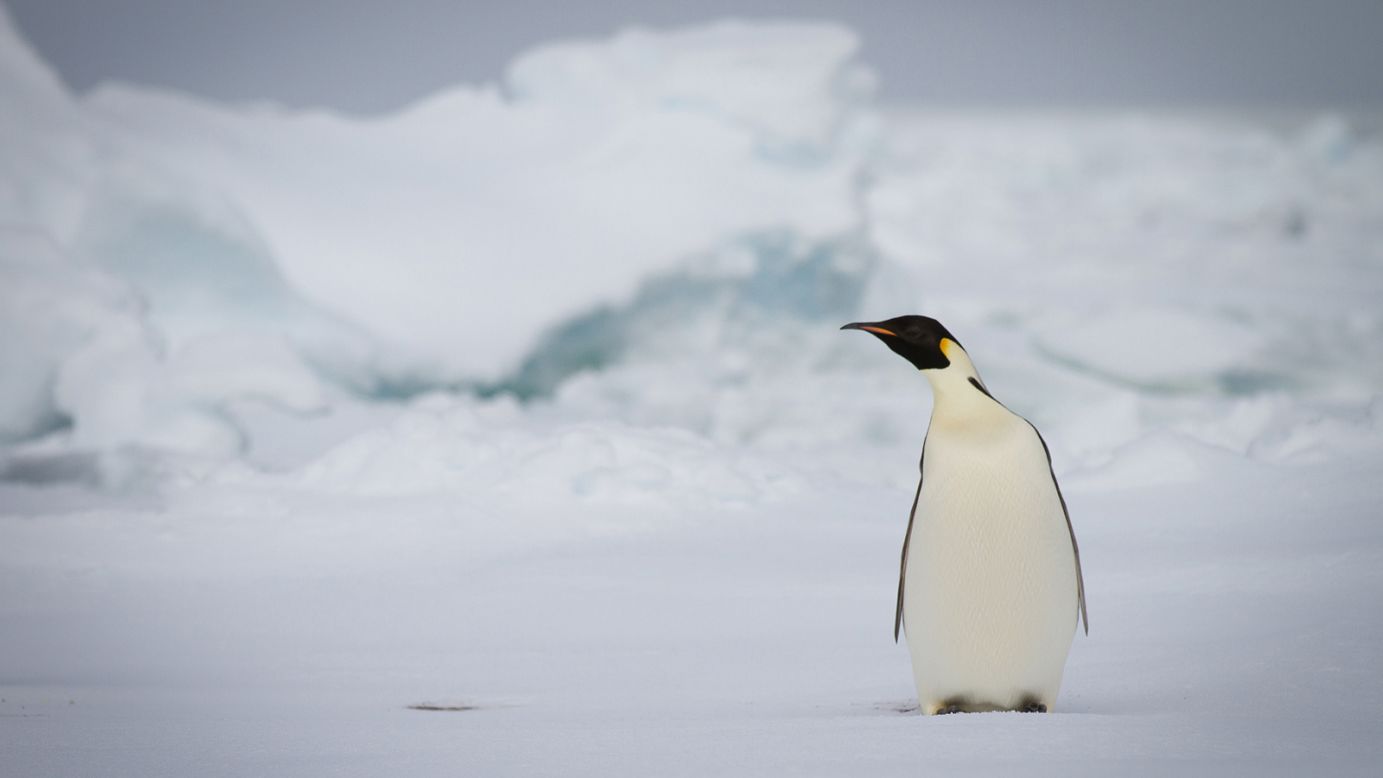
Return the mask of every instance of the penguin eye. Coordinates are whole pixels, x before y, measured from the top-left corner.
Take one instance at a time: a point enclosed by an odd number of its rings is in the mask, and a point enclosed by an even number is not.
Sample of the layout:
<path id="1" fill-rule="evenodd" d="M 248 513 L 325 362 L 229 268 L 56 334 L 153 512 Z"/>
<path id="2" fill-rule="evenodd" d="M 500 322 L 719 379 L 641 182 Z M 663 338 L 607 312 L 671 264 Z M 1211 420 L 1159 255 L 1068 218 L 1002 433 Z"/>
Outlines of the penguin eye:
<path id="1" fill-rule="evenodd" d="M 921 328 L 916 325 L 909 327 L 904 331 L 903 336 L 908 340 L 913 341 L 917 341 L 921 339 L 923 332 Z"/>

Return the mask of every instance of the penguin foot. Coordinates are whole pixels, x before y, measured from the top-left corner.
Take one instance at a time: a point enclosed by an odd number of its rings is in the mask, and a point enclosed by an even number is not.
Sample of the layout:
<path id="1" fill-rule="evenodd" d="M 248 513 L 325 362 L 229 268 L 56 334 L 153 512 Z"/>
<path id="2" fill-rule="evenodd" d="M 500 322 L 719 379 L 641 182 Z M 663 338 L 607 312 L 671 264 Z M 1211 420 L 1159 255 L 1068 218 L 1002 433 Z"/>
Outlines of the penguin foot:
<path id="1" fill-rule="evenodd" d="M 955 698 L 942 701 L 933 715 L 942 715 L 960 713 L 964 711 L 964 700 Z"/>
<path id="2" fill-rule="evenodd" d="M 1016 709 L 1020 712 L 1031 713 L 1046 713 L 1048 710 L 1047 705 L 1035 699 L 1027 699 Z"/>

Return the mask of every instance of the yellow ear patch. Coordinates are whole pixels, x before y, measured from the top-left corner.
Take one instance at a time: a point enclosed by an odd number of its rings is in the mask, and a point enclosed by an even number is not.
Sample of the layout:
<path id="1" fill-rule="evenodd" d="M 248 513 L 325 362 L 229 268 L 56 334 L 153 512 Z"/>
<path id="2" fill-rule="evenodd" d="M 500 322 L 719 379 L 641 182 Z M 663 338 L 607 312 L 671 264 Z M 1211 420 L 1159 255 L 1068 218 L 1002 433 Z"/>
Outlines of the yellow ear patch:
<path id="1" fill-rule="evenodd" d="M 949 360 L 950 356 L 949 352 L 951 348 L 955 347 L 955 342 L 948 338 L 943 337 L 939 343 L 939 349 Z"/>

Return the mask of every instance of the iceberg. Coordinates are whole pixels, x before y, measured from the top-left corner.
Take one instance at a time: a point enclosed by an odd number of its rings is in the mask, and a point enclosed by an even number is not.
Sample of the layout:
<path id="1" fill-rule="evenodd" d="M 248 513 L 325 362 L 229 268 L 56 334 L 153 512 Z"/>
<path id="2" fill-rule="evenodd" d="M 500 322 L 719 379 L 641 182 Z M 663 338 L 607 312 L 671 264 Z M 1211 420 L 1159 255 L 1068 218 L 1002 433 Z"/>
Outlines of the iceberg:
<path id="1" fill-rule="evenodd" d="M 85 108 L 138 155 L 230 197 L 259 232 L 289 283 L 311 301 L 364 327 L 387 345 L 387 368 L 425 383 L 496 380 L 511 371 L 553 325 L 601 306 L 627 300 L 641 281 L 739 235 L 778 229 L 813 239 L 833 238 L 859 226 L 855 192 L 865 143 L 870 78 L 854 58 L 856 38 L 837 26 L 796 24 L 765 27 L 725 22 L 698 29 L 657 33 L 632 29 L 601 43 L 553 44 L 518 58 L 504 84 L 456 88 L 381 120 L 354 120 L 323 113 L 221 107 L 184 97 L 115 86 L 96 91 Z"/>
<path id="2" fill-rule="evenodd" d="M 1018 407 L 1051 430 L 1059 460 L 1102 468 L 1144 435 L 1181 434 L 1249 456 L 1280 458 L 1337 444 L 1333 423 L 1369 417 L 1383 368 L 1378 239 L 1383 150 L 1369 131 L 1335 115 L 1291 124 L 1181 116 L 996 116 L 876 111 L 855 35 L 833 24 L 720 22 L 677 30 L 629 29 L 602 40 L 550 43 L 516 58 L 501 83 L 453 87 L 391 116 L 366 119 L 263 105 L 237 107 L 124 84 L 73 97 L 0 16 L 0 152 L 5 320 L 0 435 L 20 458 L 52 448 L 304 464 L 325 449 L 278 456 L 286 427 L 339 444 L 353 435 L 342 420 L 402 413 L 400 401 L 437 392 L 520 400 L 535 419 L 686 429 L 725 446 L 825 456 L 856 478 L 905 482 L 907 474 L 876 475 L 847 452 L 861 444 L 903 453 L 915 446 L 925 416 L 886 399 L 909 391 L 908 374 L 859 374 L 869 365 L 832 338 L 836 321 L 924 310 L 942 318 L 983 354 L 990 383 L 1024 387 Z"/>
<path id="3" fill-rule="evenodd" d="M 180 388 L 209 382 L 164 373 L 170 360 L 223 373 L 209 358 L 177 357 L 228 339 L 242 344 L 224 355 L 248 358 L 245 342 L 266 342 L 262 383 L 251 394 L 287 409 L 303 409 L 307 376 L 358 397 L 405 396 L 438 387 L 545 394 L 584 363 L 564 353 L 555 369 L 543 365 L 565 328 L 611 305 L 645 309 L 641 289 L 684 272 L 735 277 L 704 257 L 756 252 L 766 241 L 828 246 L 861 228 L 857 191 L 874 124 L 867 110 L 873 78 L 855 59 L 855 35 L 828 24 L 726 22 L 681 31 L 628 30 L 605 42 L 553 44 L 518 58 L 503 84 L 457 88 L 388 118 L 366 120 L 268 107 L 222 106 L 176 94 L 111 84 L 79 99 L 70 95 L 0 14 L 0 48 L 9 64 L 0 79 L 4 222 L 46 237 L 60 254 L 138 303 L 130 321 L 156 348 L 99 363 L 103 371 L 147 361 L 168 385 L 144 402 L 206 406 L 206 396 L 179 399 Z M 99 449 L 127 445 L 130 435 L 92 418 L 140 419 L 68 384 L 59 392 L 53 374 L 92 375 L 65 364 L 78 350 L 59 323 L 27 318 L 16 301 L 8 333 L 19 379 L 4 407 L 6 438 L 13 442 L 68 424 L 86 431 L 72 440 Z M 230 452 L 246 432 L 229 419 L 234 435 L 208 435 L 182 423 L 188 448 Z M 156 447 L 178 449 L 170 437 L 155 434 Z M 113 326 L 87 326 L 93 338 Z M 20 283 L 8 295 L 29 296 Z"/>

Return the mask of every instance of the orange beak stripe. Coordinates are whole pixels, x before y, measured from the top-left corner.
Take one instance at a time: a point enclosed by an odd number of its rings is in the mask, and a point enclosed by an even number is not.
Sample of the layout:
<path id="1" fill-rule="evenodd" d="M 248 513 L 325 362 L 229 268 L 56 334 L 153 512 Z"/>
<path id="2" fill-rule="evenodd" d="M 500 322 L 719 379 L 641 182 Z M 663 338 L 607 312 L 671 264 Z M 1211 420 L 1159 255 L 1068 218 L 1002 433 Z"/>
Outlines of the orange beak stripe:
<path id="1" fill-rule="evenodd" d="M 879 327 L 867 326 L 862 326 L 858 328 L 874 333 L 896 337 L 896 333 L 887 330 Z"/>

